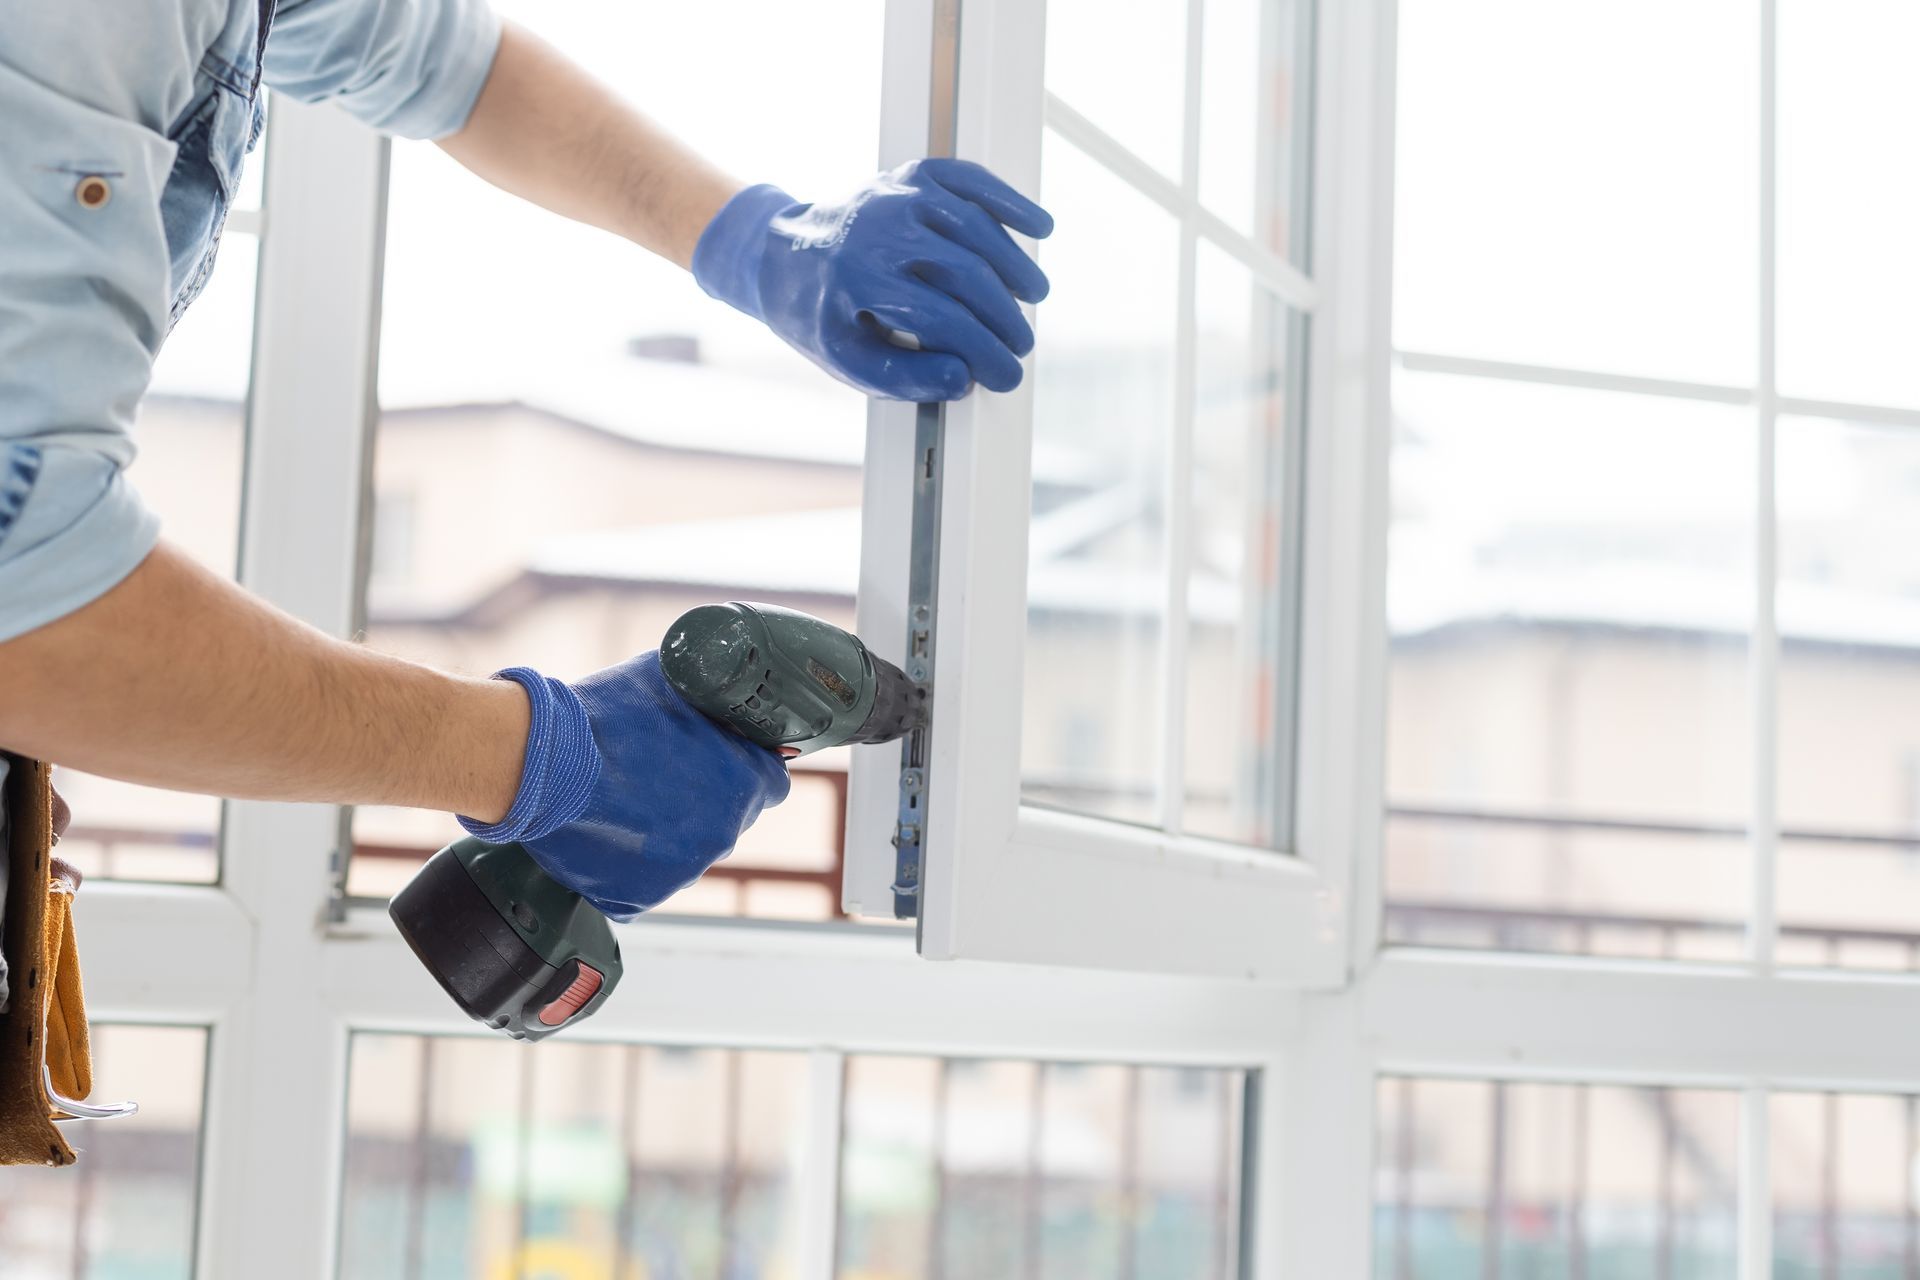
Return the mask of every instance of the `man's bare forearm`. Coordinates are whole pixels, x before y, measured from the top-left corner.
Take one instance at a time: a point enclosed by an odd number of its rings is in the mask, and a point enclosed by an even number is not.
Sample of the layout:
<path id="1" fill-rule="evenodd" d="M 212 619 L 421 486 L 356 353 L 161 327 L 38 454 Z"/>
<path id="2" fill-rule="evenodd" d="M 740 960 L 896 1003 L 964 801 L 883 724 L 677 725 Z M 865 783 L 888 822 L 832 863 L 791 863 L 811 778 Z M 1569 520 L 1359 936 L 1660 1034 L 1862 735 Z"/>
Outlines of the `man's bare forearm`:
<path id="1" fill-rule="evenodd" d="M 461 678 L 332 639 L 242 592 L 163 543 L 125 580 L 91 605 L 0 645 L 0 747 L 121 780 L 237 798 L 405 805 L 461 813 L 492 823 L 506 814 L 518 785 L 529 714 L 524 692 L 513 682 Z"/>
<path id="2" fill-rule="evenodd" d="M 495 185 L 567 217 L 611 231 L 687 268 L 701 233 L 722 206 L 742 187 L 630 106 L 562 54 L 522 28 L 508 22 L 491 72 L 465 127 L 439 144 L 466 167 Z"/>

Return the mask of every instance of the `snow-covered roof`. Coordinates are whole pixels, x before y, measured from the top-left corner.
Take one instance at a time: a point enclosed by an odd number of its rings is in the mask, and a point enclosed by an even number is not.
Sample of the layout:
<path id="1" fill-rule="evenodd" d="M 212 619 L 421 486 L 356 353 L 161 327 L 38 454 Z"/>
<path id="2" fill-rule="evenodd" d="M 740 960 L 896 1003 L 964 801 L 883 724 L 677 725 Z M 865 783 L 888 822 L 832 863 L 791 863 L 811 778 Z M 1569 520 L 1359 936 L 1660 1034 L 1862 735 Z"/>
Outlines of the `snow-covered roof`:
<path id="1" fill-rule="evenodd" d="M 1580 573 L 1498 570 L 1436 561 L 1395 573 L 1388 618 L 1393 633 L 1408 638 L 1475 621 L 1658 630 L 1739 636 L 1750 630 L 1751 606 L 1746 578 L 1647 563 L 1616 563 Z M 660 525 L 558 538 L 541 547 L 529 569 L 541 575 L 618 581 L 726 586 L 735 591 L 853 597 L 859 576 L 861 525 L 858 509 L 836 509 Z M 1087 507 L 1070 505 L 1037 520 L 1031 542 L 1040 553 L 1029 567 L 1028 594 L 1036 606 L 1067 612 L 1151 614 L 1161 606 L 1159 575 L 1132 566 L 1075 558 L 1071 532 L 1083 531 Z M 1920 649 L 1920 602 L 1841 588 L 1788 583 L 1776 597 L 1780 631 L 1788 639 Z M 1237 606 L 1235 583 L 1209 571 L 1190 581 L 1190 609 L 1196 620 L 1230 620 Z"/>
<path id="2" fill-rule="evenodd" d="M 436 385 L 429 379 L 382 385 L 383 409 L 402 412 L 461 405 L 518 404 L 652 446 L 857 466 L 865 455 L 866 401 L 859 393 L 823 375 L 801 379 L 688 363 L 641 359 L 613 352 L 577 355 L 564 360 L 464 372 L 456 384 Z"/>
<path id="3" fill-rule="evenodd" d="M 533 572 L 553 576 L 698 585 L 724 584 L 737 590 L 853 596 L 860 568 L 860 512 L 856 507 L 666 524 L 553 538 L 539 548 L 529 566 Z"/>
<path id="4" fill-rule="evenodd" d="M 856 507 L 699 521 L 570 536 L 551 540 L 538 550 L 529 568 L 537 574 L 617 581 L 725 586 L 741 592 L 820 594 L 852 598 L 857 586 L 861 552 L 861 519 Z M 1040 607 L 1076 612 L 1149 614 L 1160 608 L 1163 590 L 1159 576 L 1139 568 L 1068 559 L 1071 544 L 1053 535 L 1052 523 L 1080 520 L 1080 511 L 1071 506 L 1035 521 L 1033 544 L 1054 549 L 1029 567 L 1029 597 Z M 1233 585 L 1216 574 L 1201 574 L 1190 583 L 1190 609 L 1196 617 L 1228 617 L 1235 606 Z"/>
<path id="5" fill-rule="evenodd" d="M 781 372 L 637 358 L 622 352 L 572 355 L 563 360 L 464 374 L 456 381 L 415 378 L 393 386 L 382 376 L 382 407 L 399 415 L 477 406 L 518 405 L 654 447 L 850 466 L 863 464 L 868 400 L 862 394 L 811 368 L 794 378 Z M 1042 440 L 1034 442 L 1033 473 L 1041 483 L 1069 485 L 1095 482 L 1094 461 L 1081 452 Z"/>
<path id="6" fill-rule="evenodd" d="M 1643 565 L 1606 567 L 1582 574 L 1561 574 L 1476 571 L 1450 574 L 1397 575 L 1389 599 L 1389 626 L 1397 636 L 1412 637 L 1468 622 L 1495 621 L 1554 626 L 1586 626 L 1741 637 L 1751 630 L 1754 606 L 1751 597 L 1729 589 L 1728 581 L 1701 573 Z M 1920 601 L 1834 585 L 1783 583 L 1776 589 L 1775 612 L 1777 632 L 1788 641 L 1920 650 Z"/>

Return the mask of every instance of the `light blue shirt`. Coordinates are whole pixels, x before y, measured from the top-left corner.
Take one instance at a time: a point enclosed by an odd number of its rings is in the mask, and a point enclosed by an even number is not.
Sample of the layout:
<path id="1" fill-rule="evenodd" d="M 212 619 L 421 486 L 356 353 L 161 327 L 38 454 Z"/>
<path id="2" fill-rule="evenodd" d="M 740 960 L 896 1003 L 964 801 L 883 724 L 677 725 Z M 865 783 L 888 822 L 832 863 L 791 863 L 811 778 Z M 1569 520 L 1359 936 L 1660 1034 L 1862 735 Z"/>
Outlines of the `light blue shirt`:
<path id="1" fill-rule="evenodd" d="M 160 528 L 124 478 L 135 451 L 131 428 L 161 342 L 207 278 L 245 156 L 257 140 L 262 122 L 260 83 L 301 102 L 332 100 L 377 130 L 420 139 L 444 136 L 463 126 L 491 66 L 500 26 L 484 0 L 281 0 L 262 50 L 260 0 L 0 0 L 0 641 L 48 623 L 96 599 L 130 573 L 153 548 Z"/>

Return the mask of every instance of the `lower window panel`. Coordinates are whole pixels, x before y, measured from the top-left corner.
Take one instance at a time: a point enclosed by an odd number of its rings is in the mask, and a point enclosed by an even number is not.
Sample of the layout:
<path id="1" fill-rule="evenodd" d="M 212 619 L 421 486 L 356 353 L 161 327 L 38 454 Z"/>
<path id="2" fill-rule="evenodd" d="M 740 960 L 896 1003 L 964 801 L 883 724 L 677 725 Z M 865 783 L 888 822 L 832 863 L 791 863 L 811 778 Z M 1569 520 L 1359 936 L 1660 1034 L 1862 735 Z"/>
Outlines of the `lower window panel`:
<path id="1" fill-rule="evenodd" d="M 359 1033 L 352 1044 L 340 1275 L 357 1279 L 485 1276 L 761 1276 L 790 1264 L 799 1228 L 794 1168 L 804 1141 L 808 1060 L 805 1054 L 698 1048 L 552 1043 L 531 1047 L 504 1040 Z"/>
<path id="2" fill-rule="evenodd" d="M 1736 1275 L 1739 1099 L 1733 1092 L 1625 1086 L 1386 1077 L 1379 1083 L 1373 1259 L 1376 1280 L 1415 1280 L 1669 1277 L 1673 1280 L 1732 1280 Z"/>
<path id="3" fill-rule="evenodd" d="M 1827 1093 L 1779 1093 L 1770 1101 L 1770 1138 L 1775 1280 L 1866 1280 L 1869 1276 L 1899 1280 L 1920 1275 L 1920 1190 L 1916 1185 L 1916 1160 L 1920 1160 L 1920 1099 L 1906 1096 Z"/>
<path id="4" fill-rule="evenodd" d="M 361 1033 L 353 1037 L 339 1274 L 361 1280 L 481 1276 L 692 1277 L 756 1280 L 807 1275 L 828 1233 L 842 1280 L 1107 1276 L 1146 1280 L 1223 1280 L 1236 1274 L 1244 1076 L 1240 1071 L 876 1056 L 820 1059 L 800 1052 L 550 1042 L 535 1047 L 487 1039 Z M 820 1071 L 837 1071 L 841 1108 L 835 1122 L 810 1126 L 809 1102 L 822 1097 Z M 806 1170 L 838 1168 L 832 1221 L 806 1222 L 807 1207 L 825 1204 Z M 826 1161 L 815 1141 L 838 1143 Z"/>
<path id="5" fill-rule="evenodd" d="M 137 1277 L 141 1280 L 166 1280 L 193 1275 L 199 1179 L 207 1033 L 200 1027 L 95 1024 L 90 1028 L 95 1072 L 94 1101 L 137 1101 L 139 1113 L 114 1120 L 70 1122 L 65 1135 L 80 1159 L 67 1168 L 0 1167 L 0 1273 L 19 1280 L 61 1277 Z"/>
<path id="6" fill-rule="evenodd" d="M 848 1060 L 842 1130 L 838 1273 L 842 1280 L 1037 1280 L 1041 1277 L 1113 1277 L 1131 1280 L 1223 1280 L 1236 1274 L 1245 1075 L 1225 1070 L 875 1056 Z"/>

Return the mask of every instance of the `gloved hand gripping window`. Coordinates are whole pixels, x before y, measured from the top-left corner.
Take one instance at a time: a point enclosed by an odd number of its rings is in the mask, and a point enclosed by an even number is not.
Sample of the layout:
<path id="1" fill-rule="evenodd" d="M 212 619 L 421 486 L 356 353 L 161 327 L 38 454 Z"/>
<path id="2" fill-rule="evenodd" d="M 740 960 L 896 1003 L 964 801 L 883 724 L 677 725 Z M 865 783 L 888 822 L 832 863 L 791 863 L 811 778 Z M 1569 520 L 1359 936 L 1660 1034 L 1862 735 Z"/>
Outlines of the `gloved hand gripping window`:
<path id="1" fill-rule="evenodd" d="M 706 227 L 692 257 L 693 274 L 707 293 L 766 323 L 776 334 L 829 372 L 872 396 L 922 402 L 956 400 L 976 383 L 993 391 L 1010 391 L 1022 381 L 1021 359 L 1032 351 L 1035 339 L 1018 303 L 1039 303 L 1049 291 L 1047 277 L 1006 230 L 1042 239 L 1053 231 L 1051 216 L 977 163 L 925 158 L 879 176 L 840 204 L 805 204 L 772 185 L 751 186 L 734 197 Z"/>

